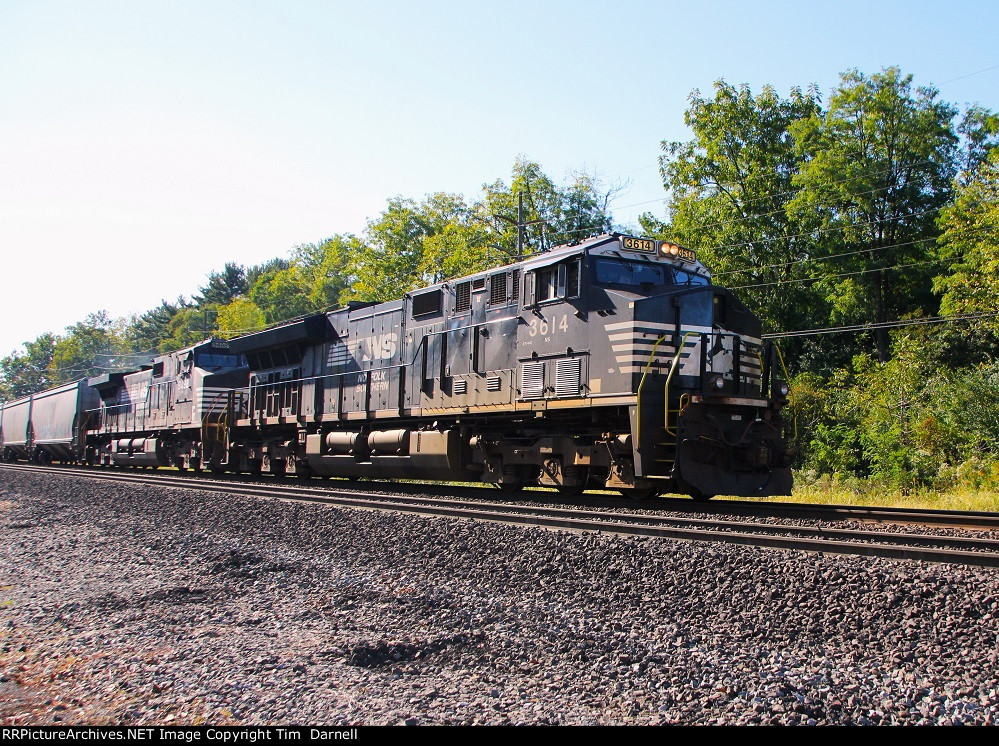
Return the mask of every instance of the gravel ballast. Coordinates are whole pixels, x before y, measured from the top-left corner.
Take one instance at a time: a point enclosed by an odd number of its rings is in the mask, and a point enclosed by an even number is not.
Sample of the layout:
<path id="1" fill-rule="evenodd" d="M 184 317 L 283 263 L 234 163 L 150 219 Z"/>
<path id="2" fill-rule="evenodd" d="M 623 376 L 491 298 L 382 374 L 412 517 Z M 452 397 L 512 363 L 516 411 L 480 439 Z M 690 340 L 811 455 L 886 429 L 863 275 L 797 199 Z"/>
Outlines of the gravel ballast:
<path id="1" fill-rule="evenodd" d="M 536 724 L 837 724 L 993 724 L 999 711 L 999 571 L 705 543 L 591 535 L 226 496 L 209 492 L 112 485 L 91 480 L 0 470 L 0 720 L 5 724 L 97 723 Z"/>

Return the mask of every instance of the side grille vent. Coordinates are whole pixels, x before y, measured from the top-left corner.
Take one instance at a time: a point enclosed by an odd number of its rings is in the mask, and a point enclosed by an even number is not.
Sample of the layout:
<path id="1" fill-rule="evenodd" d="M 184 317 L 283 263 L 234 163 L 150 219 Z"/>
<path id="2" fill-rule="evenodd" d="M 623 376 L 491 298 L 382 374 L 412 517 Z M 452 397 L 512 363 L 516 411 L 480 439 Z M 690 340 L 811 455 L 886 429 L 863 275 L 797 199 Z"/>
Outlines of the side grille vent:
<path id="1" fill-rule="evenodd" d="M 493 392 L 501 390 L 502 385 L 501 378 L 497 376 L 487 378 L 487 391 Z"/>
<path id="2" fill-rule="evenodd" d="M 578 358 L 573 359 L 564 359 L 556 361 L 555 386 L 555 393 L 557 397 L 572 397 L 579 396 L 580 388 L 581 360 Z"/>
<path id="3" fill-rule="evenodd" d="M 466 379 L 459 379 L 453 381 L 452 391 L 454 395 L 464 395 L 467 393 L 467 389 L 468 383 Z"/>
<path id="4" fill-rule="evenodd" d="M 461 313 L 470 310 L 471 306 L 471 292 L 470 283 L 466 281 L 458 284 L 455 289 L 455 313 Z"/>
<path id="5" fill-rule="evenodd" d="M 505 272 L 493 275 L 490 279 L 490 288 L 489 305 L 498 305 L 506 303 L 507 299 L 507 276 Z"/>
<path id="6" fill-rule="evenodd" d="M 521 399 L 535 399 L 543 396 L 545 387 L 544 362 L 532 362 L 530 363 L 523 363 L 521 369 Z"/>

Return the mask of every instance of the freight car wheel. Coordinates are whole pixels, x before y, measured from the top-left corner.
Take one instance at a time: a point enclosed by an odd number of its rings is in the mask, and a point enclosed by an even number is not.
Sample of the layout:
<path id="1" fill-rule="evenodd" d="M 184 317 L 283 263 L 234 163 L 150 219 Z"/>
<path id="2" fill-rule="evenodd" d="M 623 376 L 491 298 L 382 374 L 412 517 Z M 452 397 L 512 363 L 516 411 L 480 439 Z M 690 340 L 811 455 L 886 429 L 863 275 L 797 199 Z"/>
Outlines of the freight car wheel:
<path id="1" fill-rule="evenodd" d="M 690 495 L 690 496 L 693 501 L 701 503 L 705 503 L 709 501 L 714 495 L 707 494 L 701 493 L 694 493 Z"/>
<path id="2" fill-rule="evenodd" d="M 524 489 L 524 482 L 514 482 L 512 483 L 500 483 L 497 485 L 503 494 L 512 494 L 520 492 Z"/>

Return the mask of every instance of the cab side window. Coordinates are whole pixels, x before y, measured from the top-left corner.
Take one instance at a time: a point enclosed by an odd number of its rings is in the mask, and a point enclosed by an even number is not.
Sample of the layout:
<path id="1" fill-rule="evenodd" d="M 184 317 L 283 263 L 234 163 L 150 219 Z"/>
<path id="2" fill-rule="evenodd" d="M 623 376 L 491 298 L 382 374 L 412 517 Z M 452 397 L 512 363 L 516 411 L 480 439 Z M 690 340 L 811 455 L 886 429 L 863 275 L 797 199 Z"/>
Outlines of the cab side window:
<path id="1" fill-rule="evenodd" d="M 524 307 L 529 307 L 539 303 L 561 299 L 578 297 L 580 293 L 581 259 L 573 259 L 537 269 L 524 275 Z"/>
<path id="2" fill-rule="evenodd" d="M 537 271 L 537 301 L 541 302 L 552 299 L 555 295 L 554 280 L 555 275 L 554 268 L 546 268 Z"/>

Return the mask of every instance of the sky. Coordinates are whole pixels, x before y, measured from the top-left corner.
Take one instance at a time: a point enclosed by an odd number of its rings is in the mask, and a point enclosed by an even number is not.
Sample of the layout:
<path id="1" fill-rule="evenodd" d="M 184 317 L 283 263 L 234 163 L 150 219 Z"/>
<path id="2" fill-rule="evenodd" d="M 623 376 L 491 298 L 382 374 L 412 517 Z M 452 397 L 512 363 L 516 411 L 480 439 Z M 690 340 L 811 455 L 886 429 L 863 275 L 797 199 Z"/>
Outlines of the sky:
<path id="1" fill-rule="evenodd" d="M 196 291 L 229 260 L 248 266 L 288 255 L 292 247 L 340 233 L 360 233 L 396 194 L 416 199 L 441 191 L 477 198 L 484 183 L 509 179 L 515 158 L 526 155 L 559 183 L 581 170 L 597 174 L 606 186 L 623 185 L 612 205 L 616 225 L 633 227 L 642 211 L 663 215 L 665 195 L 656 164 L 663 140 L 689 139 L 683 116 L 692 90 L 709 96 L 716 79 L 758 90 L 770 83 L 784 96 L 794 86 L 818 85 L 824 101 L 847 68 L 870 74 L 895 64 L 954 105 L 974 103 L 999 111 L 999 2 L 977 2 L 731 2 L 506 0 L 502 3 L 305 0 L 108 1 L 0 0 L 0 357 L 47 331 L 58 334 L 98 310 L 123 318 Z"/>

